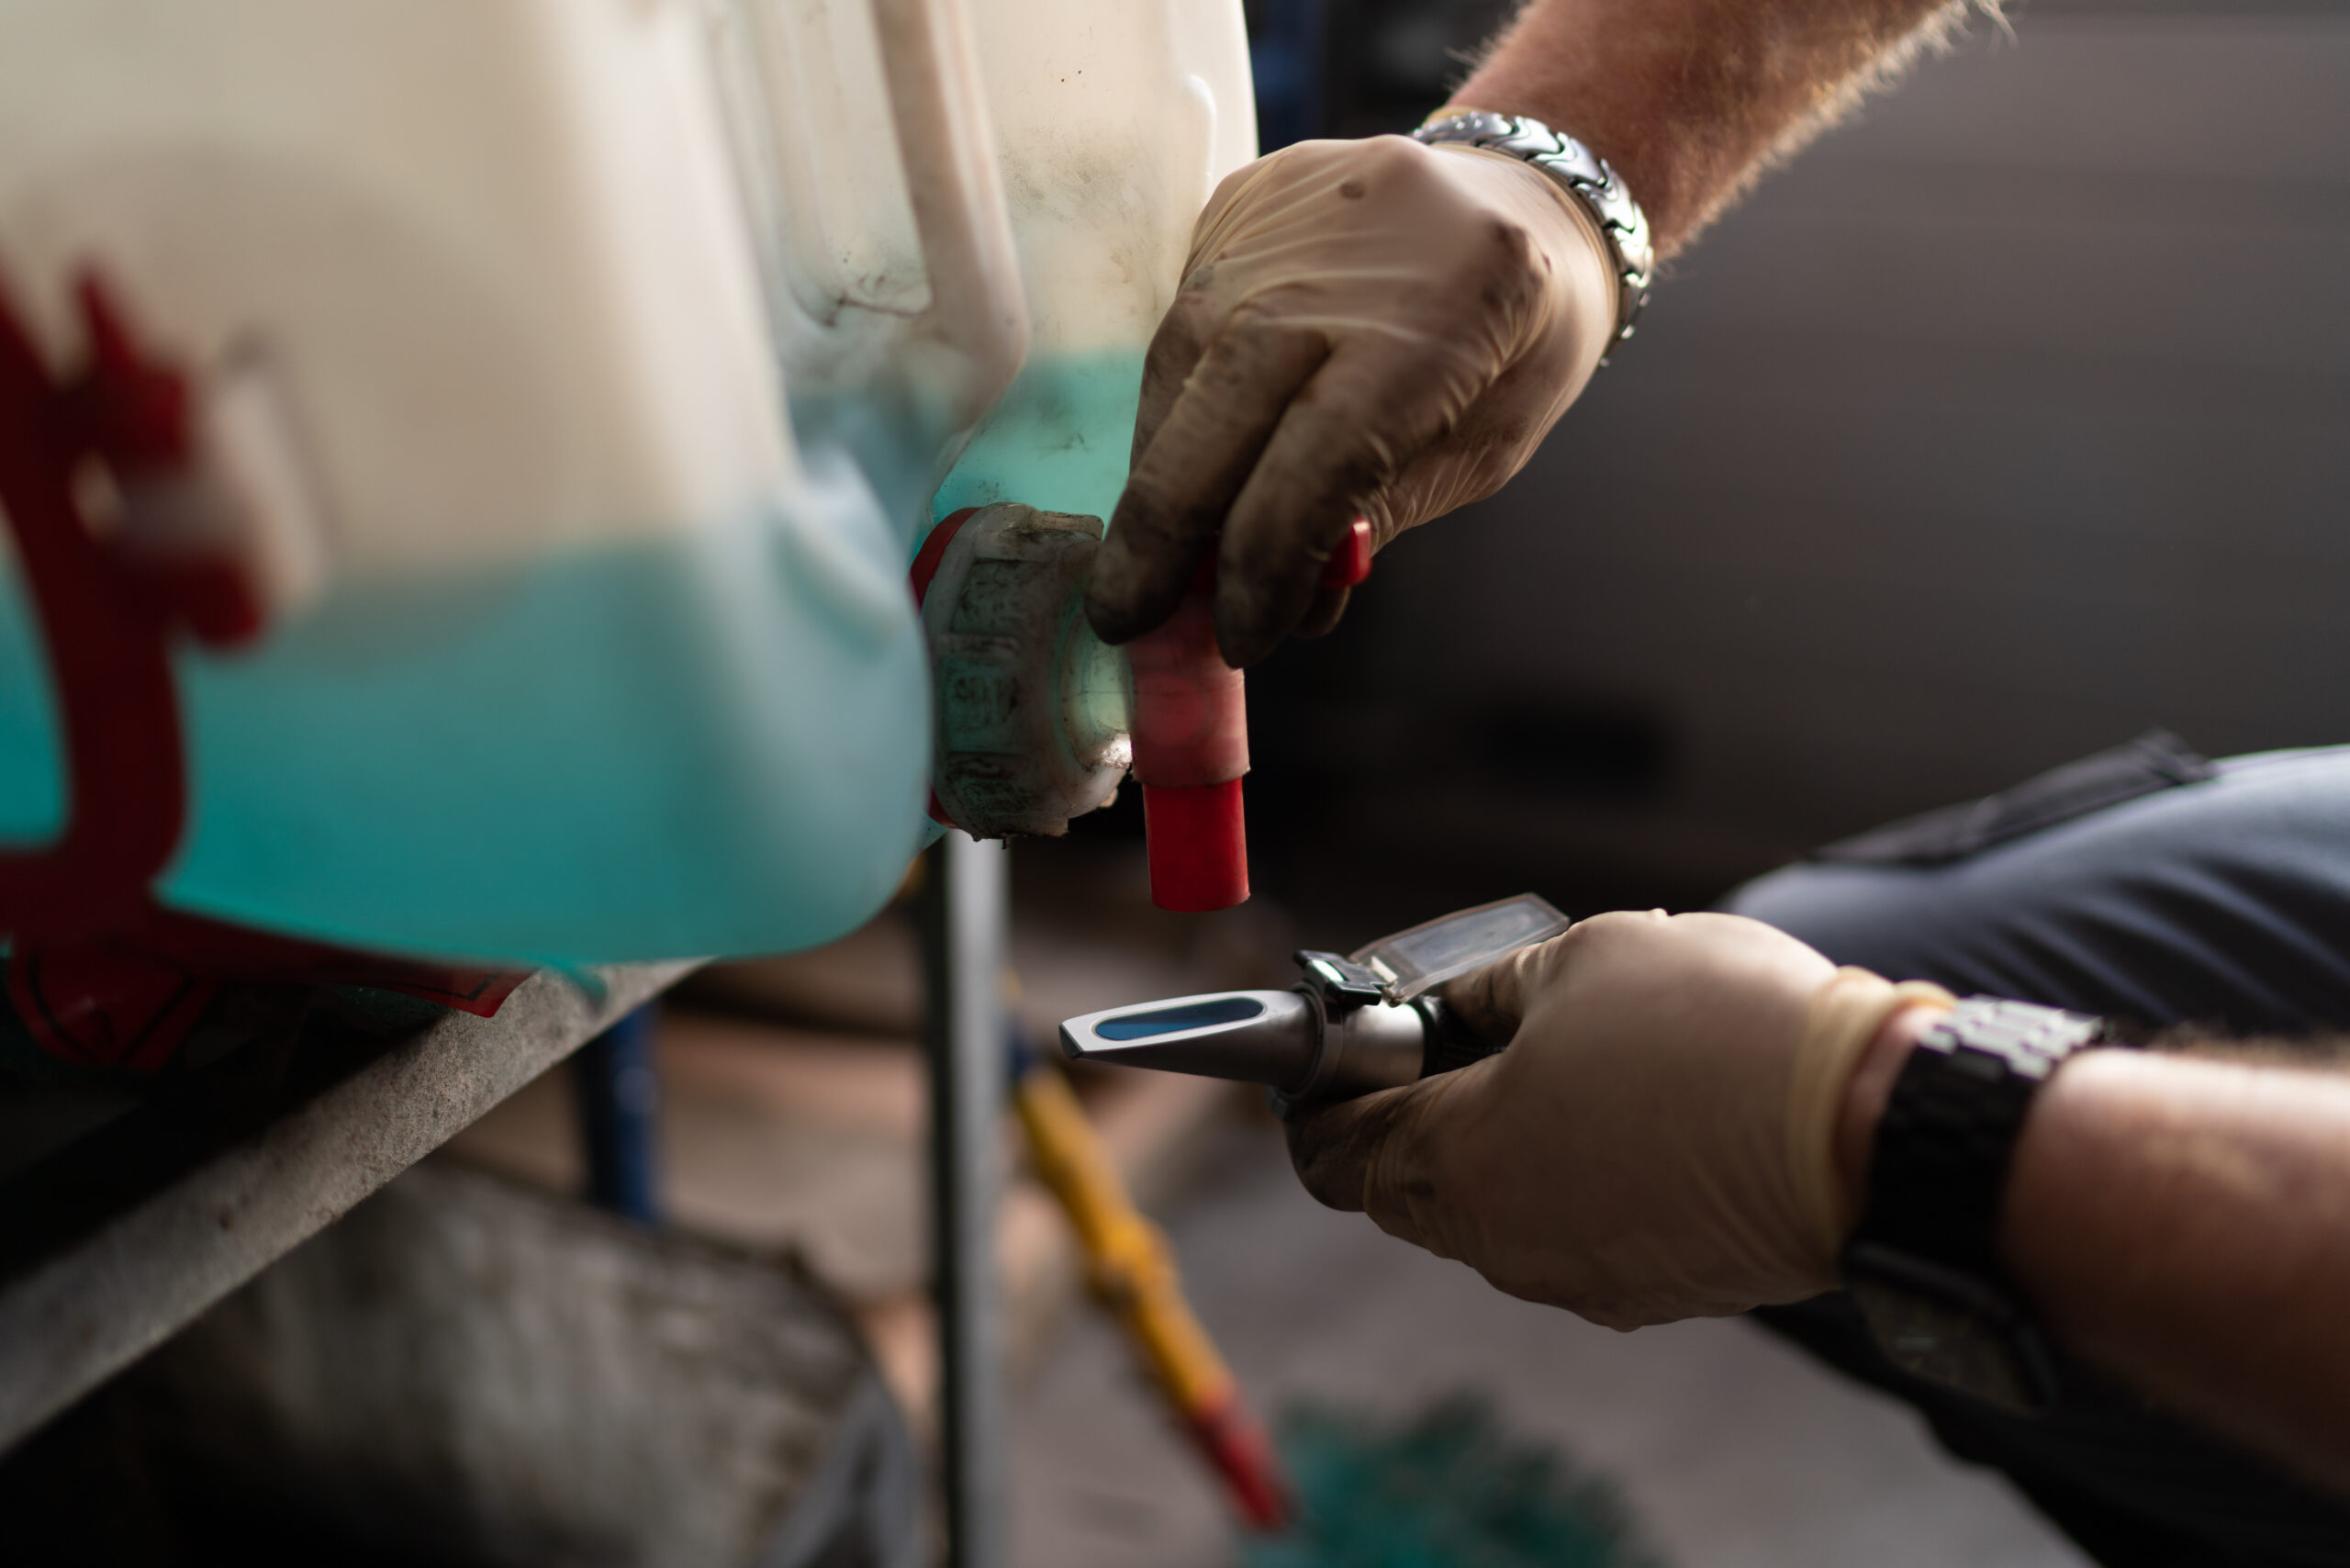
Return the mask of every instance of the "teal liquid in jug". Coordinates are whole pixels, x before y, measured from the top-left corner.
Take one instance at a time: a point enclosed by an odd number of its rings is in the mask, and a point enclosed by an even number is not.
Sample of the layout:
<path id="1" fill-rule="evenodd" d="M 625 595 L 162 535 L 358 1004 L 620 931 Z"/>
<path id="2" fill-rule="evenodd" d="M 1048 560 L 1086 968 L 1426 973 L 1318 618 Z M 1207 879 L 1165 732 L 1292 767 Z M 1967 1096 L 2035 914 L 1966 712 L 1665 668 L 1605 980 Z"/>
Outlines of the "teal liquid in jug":
<path id="1" fill-rule="evenodd" d="M 1091 354 L 1032 359 L 982 425 L 932 500 L 933 520 L 964 508 L 1013 500 L 1043 510 L 1090 515 L 1108 521 L 1127 476 L 1144 355 L 1138 347 Z"/>
<path id="2" fill-rule="evenodd" d="M 834 318 L 926 236 L 912 209 L 990 222 L 996 201 L 956 169 L 984 129 L 959 92 L 895 158 L 820 113 L 828 94 L 874 108 L 882 56 L 924 45 L 925 28 L 872 28 L 870 6 L 778 10 L 776 39 L 671 8 L 546 7 L 545 25 L 419 23 L 398 6 L 375 3 L 361 46 L 290 4 L 184 26 L 171 6 L 130 6 L 173 37 L 168 51 L 118 50 L 117 6 L 27 12 L 5 118 L 39 133 L 7 140 L 24 189 L 62 193 L 0 235 L 15 266 L 47 277 L 65 243 L 113 255 L 161 345 L 241 340 L 250 318 L 287 344 L 414 291 L 417 323 L 580 320 L 672 370 L 756 336 L 755 286 L 706 312 L 651 308 L 659 289 L 714 289 L 733 273 L 711 257 L 768 229 L 819 253 L 801 340 L 854 351 L 783 384 L 845 394 L 829 410 L 794 410 L 806 475 L 768 505 L 648 527 L 642 537 L 399 583 L 350 577 L 241 654 L 177 650 L 189 815 L 156 891 L 169 907 L 367 949 L 489 961 L 586 962 L 790 950 L 841 935 L 882 905 L 926 834 L 931 708 L 926 655 L 904 572 L 931 519 L 995 498 L 1107 518 L 1125 476 L 1142 344 L 1078 355 L 1041 351 L 940 483 L 936 421 L 866 396 L 865 375 L 940 382 L 970 345 L 897 341 L 898 306 Z M 1027 299 L 1045 345 L 1068 320 L 1128 321 L 1117 302 L 1172 287 L 1150 274 L 1216 177 L 1249 153 L 1246 38 L 1236 1 L 1103 9 L 1058 1 L 980 10 L 975 66 L 996 115 L 1013 248 L 1098 249 L 1101 270 L 1037 268 Z M 0 841 L 29 848 L 57 835 L 67 793 L 38 633 L 0 546 Z M 334 329 L 306 348 L 360 378 L 370 361 Z M 198 162 L 235 204 L 190 198 L 188 150 L 217 148 Z M 412 128 L 372 111 L 421 102 L 403 83 L 446 89 Z M 558 257 L 577 274 L 537 299 L 542 263 Z M 619 410 L 661 390 L 616 385 L 594 393 Z M 472 364 L 426 334 L 417 364 Z M 352 431 L 395 433 L 376 414 L 348 410 Z M 904 178 L 903 214 L 881 188 Z"/>
<path id="3" fill-rule="evenodd" d="M 186 833 L 159 890 L 170 907 L 359 947 L 453 958 L 561 964 L 790 950 L 836 938 L 878 912 L 934 827 L 923 812 L 929 762 L 929 672 L 904 576 L 927 476 L 912 448 L 872 436 L 852 467 L 837 442 L 807 443 L 809 483 L 788 502 L 627 546 L 574 550 L 454 580 L 349 587 L 241 654 L 183 648 L 177 655 L 191 800 Z M 931 517 L 1002 498 L 1107 518 L 1125 480 L 1142 356 L 1133 351 L 1031 364 L 980 428 L 928 505 Z M 64 798 L 56 721 L 28 606 L 11 573 L 0 591 L 0 839 L 29 847 L 60 831 Z"/>
<path id="4" fill-rule="evenodd" d="M 241 655 L 183 648 L 176 658 L 190 787 L 187 831 L 159 890 L 172 907 L 354 946 L 431 955 L 562 964 L 776 950 L 825 942 L 868 918 L 896 886 L 920 838 L 928 766 L 927 671 L 905 580 L 906 531 L 889 526 L 862 476 L 838 455 L 809 454 L 809 482 L 786 500 L 661 538 L 552 554 L 464 579 L 347 588 Z M 0 622 L 0 832 L 19 846 L 54 834 L 62 814 L 56 728 L 20 585 L 11 581 Z"/>

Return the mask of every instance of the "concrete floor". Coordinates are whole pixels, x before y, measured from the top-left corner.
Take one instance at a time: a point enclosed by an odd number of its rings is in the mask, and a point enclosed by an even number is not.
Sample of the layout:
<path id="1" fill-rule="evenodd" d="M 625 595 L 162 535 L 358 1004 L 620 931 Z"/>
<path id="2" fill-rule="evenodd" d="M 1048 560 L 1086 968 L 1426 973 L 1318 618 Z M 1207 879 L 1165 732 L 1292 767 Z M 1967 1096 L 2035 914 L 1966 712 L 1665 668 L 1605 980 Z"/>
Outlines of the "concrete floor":
<path id="1" fill-rule="evenodd" d="M 1703 1321 L 1623 1336 L 1499 1294 L 1467 1270 L 1392 1241 L 1361 1217 L 1323 1211 L 1295 1185 L 1270 1123 L 1233 1127 L 1217 1169 L 1169 1219 L 1196 1305 L 1266 1415 L 1301 1396 L 1397 1415 L 1463 1388 L 1483 1394 L 1516 1436 L 1556 1445 L 1618 1484 L 1654 1548 L 1678 1568 L 2083 1568 L 2087 1560 L 2054 1536 L 1996 1476 L 1947 1461 L 1907 1409 L 1839 1382 L 1758 1329 L 1738 1321 Z M 1018 1405 L 1012 1559 L 1026 1568 L 1211 1568 L 1230 1562 L 1229 1530 L 1219 1497 L 1137 1381 L 1128 1352 L 1097 1313 L 1074 1313 Z"/>

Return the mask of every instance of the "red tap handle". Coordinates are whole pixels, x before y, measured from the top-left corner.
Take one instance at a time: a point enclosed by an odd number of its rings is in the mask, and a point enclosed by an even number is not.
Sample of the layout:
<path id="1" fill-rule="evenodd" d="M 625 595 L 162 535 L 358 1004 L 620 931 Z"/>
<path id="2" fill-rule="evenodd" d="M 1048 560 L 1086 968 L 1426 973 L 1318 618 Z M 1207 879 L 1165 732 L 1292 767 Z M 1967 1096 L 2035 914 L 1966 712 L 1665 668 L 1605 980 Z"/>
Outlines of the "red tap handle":
<path id="1" fill-rule="evenodd" d="M 1366 519 L 1355 518 L 1348 532 L 1327 560 L 1321 582 L 1322 588 L 1333 591 L 1349 589 L 1361 584 L 1371 575 L 1373 552 L 1371 527 Z"/>

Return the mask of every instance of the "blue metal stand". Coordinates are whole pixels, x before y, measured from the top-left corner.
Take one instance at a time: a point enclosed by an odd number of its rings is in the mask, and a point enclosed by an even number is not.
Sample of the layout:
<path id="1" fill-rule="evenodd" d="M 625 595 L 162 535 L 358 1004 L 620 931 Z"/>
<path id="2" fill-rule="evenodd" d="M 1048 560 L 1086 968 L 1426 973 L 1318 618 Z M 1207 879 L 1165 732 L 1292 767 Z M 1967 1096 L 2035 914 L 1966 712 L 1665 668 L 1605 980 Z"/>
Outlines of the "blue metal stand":
<path id="1" fill-rule="evenodd" d="M 587 1199 L 597 1206 L 645 1224 L 657 1223 L 656 1182 L 659 1087 L 653 1052 L 656 1009 L 649 1004 L 627 1014 L 579 1049 L 571 1060 L 588 1170 Z"/>

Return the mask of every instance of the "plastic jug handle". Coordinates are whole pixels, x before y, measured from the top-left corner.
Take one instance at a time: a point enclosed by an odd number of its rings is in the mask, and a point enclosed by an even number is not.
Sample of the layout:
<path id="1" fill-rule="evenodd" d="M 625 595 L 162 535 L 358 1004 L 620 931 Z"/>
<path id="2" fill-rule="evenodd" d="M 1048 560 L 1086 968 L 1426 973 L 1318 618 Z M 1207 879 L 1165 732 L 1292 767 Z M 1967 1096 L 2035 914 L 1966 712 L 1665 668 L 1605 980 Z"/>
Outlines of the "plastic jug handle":
<path id="1" fill-rule="evenodd" d="M 907 191 L 931 293 L 930 306 L 914 323 L 914 336 L 945 347 L 953 364 L 949 412 L 954 429 L 973 424 L 1007 388 L 1022 365 L 1028 341 L 1028 317 L 1014 241 L 995 158 L 996 142 L 980 75 L 968 0 L 871 0 Z"/>

